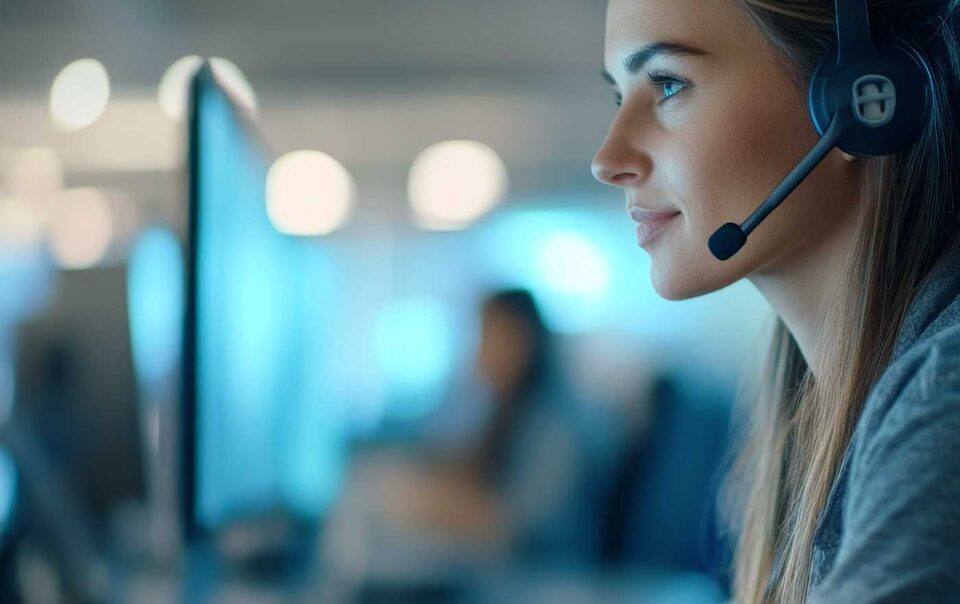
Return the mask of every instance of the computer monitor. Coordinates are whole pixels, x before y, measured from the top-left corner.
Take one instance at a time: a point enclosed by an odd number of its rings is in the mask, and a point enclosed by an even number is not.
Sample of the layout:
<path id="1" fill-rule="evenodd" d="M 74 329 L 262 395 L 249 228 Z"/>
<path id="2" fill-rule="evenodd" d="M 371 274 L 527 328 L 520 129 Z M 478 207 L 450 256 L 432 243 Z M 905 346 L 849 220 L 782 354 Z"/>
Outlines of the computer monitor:
<path id="1" fill-rule="evenodd" d="M 271 224 L 266 205 L 266 178 L 273 156 L 252 118 L 223 87 L 208 64 L 203 66 L 191 82 L 187 132 L 188 232 L 186 250 L 186 308 L 183 344 L 183 389 L 181 416 L 181 502 L 186 539 L 214 532 L 239 519 L 259 518 L 279 512 L 310 521 L 317 518 L 329 499 L 331 477 L 340 463 L 331 444 L 337 433 L 323 423 L 321 411 L 327 403 L 320 364 L 324 353 L 322 303 L 316 296 L 319 243 L 282 234 Z"/>

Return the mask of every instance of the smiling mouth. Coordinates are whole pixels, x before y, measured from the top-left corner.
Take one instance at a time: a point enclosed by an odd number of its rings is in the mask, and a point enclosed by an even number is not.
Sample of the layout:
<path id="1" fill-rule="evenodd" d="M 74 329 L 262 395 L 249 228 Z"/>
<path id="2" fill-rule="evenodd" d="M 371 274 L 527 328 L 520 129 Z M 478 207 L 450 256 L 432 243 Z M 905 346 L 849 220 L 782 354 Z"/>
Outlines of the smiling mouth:
<path id="1" fill-rule="evenodd" d="M 637 232 L 638 245 L 642 247 L 649 244 L 658 237 L 670 226 L 674 223 L 676 218 L 681 215 L 679 212 L 673 214 L 661 215 L 641 221 L 638 225 Z"/>

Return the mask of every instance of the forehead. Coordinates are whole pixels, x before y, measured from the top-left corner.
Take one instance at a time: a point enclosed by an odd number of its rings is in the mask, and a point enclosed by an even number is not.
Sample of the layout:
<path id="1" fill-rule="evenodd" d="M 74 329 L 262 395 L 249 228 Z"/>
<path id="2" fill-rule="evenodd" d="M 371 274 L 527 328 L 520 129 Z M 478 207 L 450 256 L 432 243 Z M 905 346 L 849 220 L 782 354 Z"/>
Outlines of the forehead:
<path id="1" fill-rule="evenodd" d="M 741 5 L 741 0 L 610 0 L 607 9 L 607 23 L 605 53 L 606 68 L 615 74 L 620 68 L 619 63 L 632 52 L 648 44 L 665 41 L 685 43 L 703 49 L 713 56 L 721 56 L 751 51 L 750 45 L 759 43 L 760 32 L 754 27 Z"/>

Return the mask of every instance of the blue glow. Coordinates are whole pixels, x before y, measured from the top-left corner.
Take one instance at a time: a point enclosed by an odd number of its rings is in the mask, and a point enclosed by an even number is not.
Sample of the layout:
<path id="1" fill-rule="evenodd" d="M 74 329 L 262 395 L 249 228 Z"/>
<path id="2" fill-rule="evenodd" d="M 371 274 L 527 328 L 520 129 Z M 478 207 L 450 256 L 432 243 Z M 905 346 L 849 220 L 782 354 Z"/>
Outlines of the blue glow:
<path id="1" fill-rule="evenodd" d="M 18 484 L 16 467 L 13 460 L 4 448 L 0 448 L 0 537 L 5 537 L 7 528 L 9 524 L 17 496 Z"/>
<path id="2" fill-rule="evenodd" d="M 135 365 L 141 380 L 151 384 L 170 374 L 180 357 L 183 313 L 183 259 L 179 243 L 171 232 L 160 229 L 152 229 L 142 235 L 131 255 L 128 271 L 128 294 L 132 345 Z"/>
<path id="3" fill-rule="evenodd" d="M 489 223 L 481 237 L 481 255 L 488 263 L 497 280 L 504 285 L 517 285 L 529 288 L 536 296 L 548 325 L 554 331 L 567 334 L 585 333 L 602 325 L 611 318 L 609 307 L 613 300 L 611 289 L 613 269 L 611 248 L 617 243 L 603 217 L 585 210 L 536 208 L 504 213 Z"/>
<path id="4" fill-rule="evenodd" d="M 54 273 L 52 265 L 47 258 L 42 245 L 38 244 L 15 252 L 5 249 L 0 251 L 0 336 L 5 328 L 13 324 L 18 320 L 40 311 L 49 298 L 54 282 Z"/>
<path id="5" fill-rule="evenodd" d="M 546 237 L 542 243 L 537 258 L 538 269 L 545 285 L 556 291 L 586 297 L 602 297 L 607 293 L 610 273 L 609 264 L 601 251 L 585 237 L 575 232 L 557 232 Z"/>
<path id="6" fill-rule="evenodd" d="M 393 393 L 403 402 L 402 406 L 387 410 L 390 415 L 408 418 L 422 416 L 431 410 L 438 401 L 433 394 L 449 375 L 454 355 L 452 339 L 453 330 L 450 320 L 441 305 L 431 299 L 409 299 L 393 303 L 383 311 L 378 324 L 376 336 L 376 353 Z"/>

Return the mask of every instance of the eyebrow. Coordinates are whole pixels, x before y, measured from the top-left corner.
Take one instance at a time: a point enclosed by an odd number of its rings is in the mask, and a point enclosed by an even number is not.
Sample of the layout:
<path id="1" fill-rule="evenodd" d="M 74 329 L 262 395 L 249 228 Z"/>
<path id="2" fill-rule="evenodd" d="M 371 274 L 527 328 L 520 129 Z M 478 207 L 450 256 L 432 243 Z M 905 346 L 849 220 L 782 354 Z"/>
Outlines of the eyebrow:
<path id="1" fill-rule="evenodd" d="M 648 45 L 628 56 L 623 63 L 624 70 L 630 75 L 635 75 L 650 61 L 659 55 L 680 56 L 707 56 L 708 52 L 687 44 L 676 42 L 657 42 Z M 616 85 L 615 80 L 607 70 L 603 69 L 601 73 L 604 79 L 612 85 Z"/>

